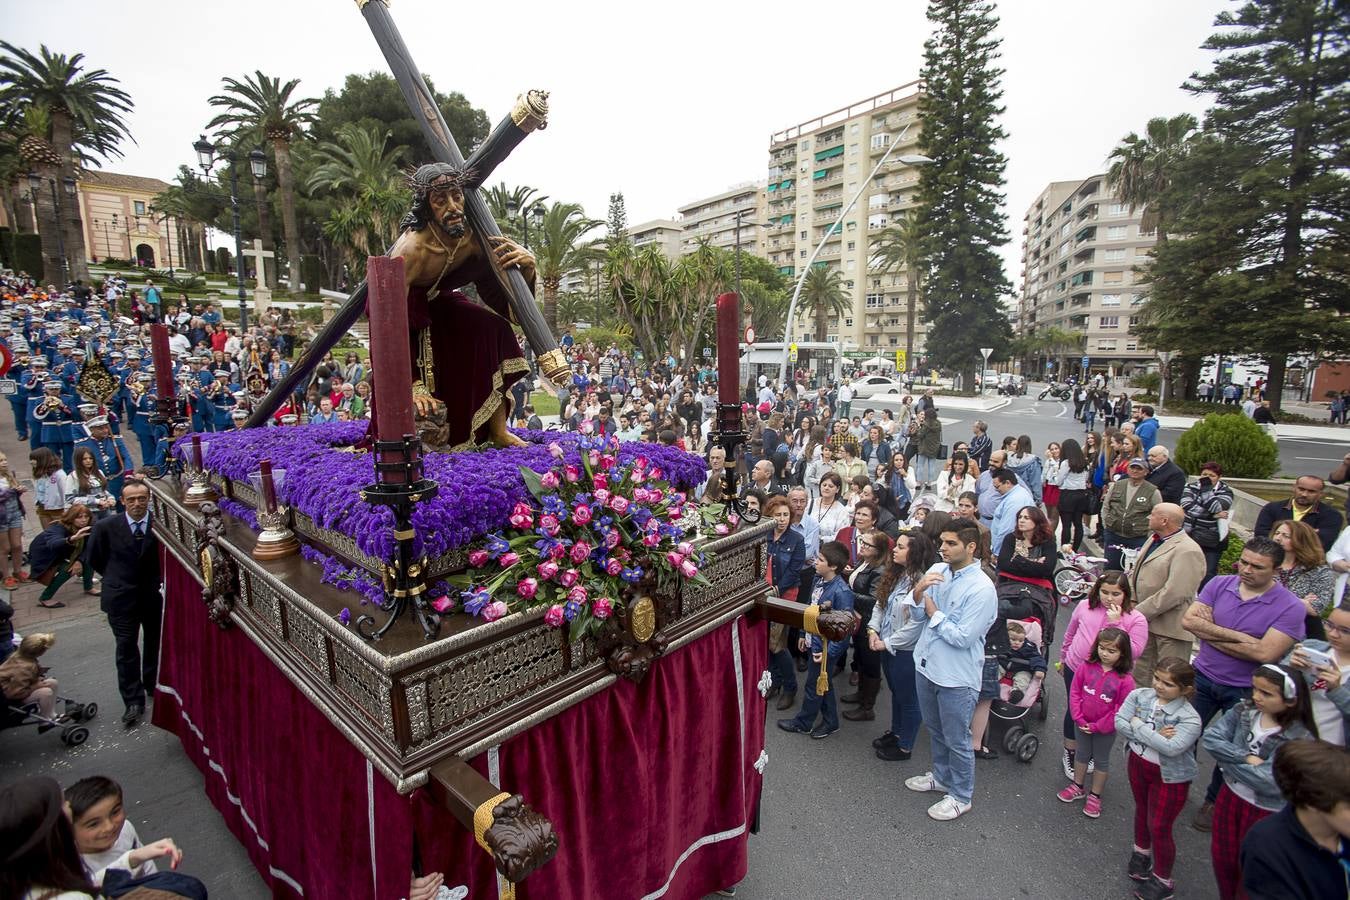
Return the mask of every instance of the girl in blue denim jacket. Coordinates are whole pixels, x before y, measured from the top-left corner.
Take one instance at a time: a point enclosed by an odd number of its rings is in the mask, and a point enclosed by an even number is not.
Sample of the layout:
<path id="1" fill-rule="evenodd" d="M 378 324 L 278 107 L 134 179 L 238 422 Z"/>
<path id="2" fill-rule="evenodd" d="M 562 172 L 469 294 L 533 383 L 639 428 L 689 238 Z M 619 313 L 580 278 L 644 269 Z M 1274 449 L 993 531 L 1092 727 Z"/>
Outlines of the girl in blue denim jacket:
<path id="1" fill-rule="evenodd" d="M 1201 743 L 1219 764 L 1225 782 L 1215 803 L 1211 840 L 1211 855 L 1221 899 L 1238 897 L 1240 884 L 1239 855 L 1243 838 L 1252 825 L 1282 808 L 1285 801 L 1273 778 L 1273 760 L 1278 747 L 1287 741 L 1318 737 L 1308 687 L 1299 673 L 1288 666 L 1264 664 L 1253 672 L 1251 699 L 1240 702 L 1207 728 Z"/>
<path id="2" fill-rule="evenodd" d="M 1153 900 L 1173 897 L 1172 867 L 1177 853 L 1171 829 L 1186 803 L 1190 785 L 1198 771 L 1193 749 L 1204 728 L 1200 717 L 1188 701 L 1194 693 L 1195 671 L 1189 663 L 1178 657 L 1164 657 L 1155 666 L 1152 687 L 1141 687 L 1130 693 L 1116 715 L 1116 731 L 1128 742 L 1128 777 L 1135 802 L 1134 847 L 1126 870 L 1130 878 L 1141 883 L 1135 895 Z"/>

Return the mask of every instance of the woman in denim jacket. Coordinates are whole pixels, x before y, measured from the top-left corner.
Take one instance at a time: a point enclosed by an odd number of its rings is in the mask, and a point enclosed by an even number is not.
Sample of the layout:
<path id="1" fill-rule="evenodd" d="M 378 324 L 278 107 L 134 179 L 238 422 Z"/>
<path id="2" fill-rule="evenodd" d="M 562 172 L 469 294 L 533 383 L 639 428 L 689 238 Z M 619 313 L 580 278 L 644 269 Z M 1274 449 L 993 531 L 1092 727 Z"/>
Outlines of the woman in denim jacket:
<path id="1" fill-rule="evenodd" d="M 1198 771 L 1193 749 L 1203 730 L 1202 720 L 1188 701 L 1194 693 L 1195 671 L 1188 662 L 1178 657 L 1166 657 L 1158 661 L 1153 674 L 1153 687 L 1139 688 L 1129 694 L 1115 716 L 1116 731 L 1128 742 L 1128 778 L 1135 801 L 1134 846 L 1126 871 L 1131 879 L 1143 882 L 1136 895 L 1155 900 L 1173 896 L 1172 871 L 1176 850 L 1172 827 L 1186 803 L 1190 785 Z"/>
<path id="2" fill-rule="evenodd" d="M 867 639 L 872 649 L 885 652 L 882 658 L 883 672 L 891 692 L 891 728 L 873 741 L 876 756 L 882 760 L 895 761 L 909 759 L 922 720 L 918 702 L 913 650 L 925 622 L 911 620 L 905 598 L 917 581 L 937 561 L 937 552 L 931 538 L 917 530 L 900 534 L 892 551 L 890 567 L 882 576 L 875 595 L 877 599 L 867 626 Z"/>

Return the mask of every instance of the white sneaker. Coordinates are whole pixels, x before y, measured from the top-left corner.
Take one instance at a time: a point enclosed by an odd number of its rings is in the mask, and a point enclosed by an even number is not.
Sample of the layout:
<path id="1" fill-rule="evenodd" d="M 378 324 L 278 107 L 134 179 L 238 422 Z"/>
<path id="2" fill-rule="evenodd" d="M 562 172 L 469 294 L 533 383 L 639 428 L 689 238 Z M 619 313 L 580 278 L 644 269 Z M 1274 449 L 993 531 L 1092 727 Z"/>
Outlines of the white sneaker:
<path id="1" fill-rule="evenodd" d="M 941 792 L 946 793 L 948 789 L 939 783 L 931 771 L 922 775 L 914 776 L 906 779 L 905 785 L 909 790 L 917 792 Z"/>
<path id="2" fill-rule="evenodd" d="M 932 819 L 940 821 L 949 821 L 957 818 L 970 810 L 973 804 L 960 802 L 949 794 L 928 808 L 928 814 Z"/>

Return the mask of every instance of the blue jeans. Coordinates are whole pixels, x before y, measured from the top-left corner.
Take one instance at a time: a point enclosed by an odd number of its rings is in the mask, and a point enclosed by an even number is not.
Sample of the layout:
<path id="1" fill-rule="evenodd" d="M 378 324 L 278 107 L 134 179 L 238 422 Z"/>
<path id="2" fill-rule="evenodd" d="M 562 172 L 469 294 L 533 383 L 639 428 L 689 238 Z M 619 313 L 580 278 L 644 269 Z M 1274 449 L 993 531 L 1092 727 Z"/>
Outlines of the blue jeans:
<path id="1" fill-rule="evenodd" d="M 891 708 L 891 731 L 902 749 L 912 750 L 919 727 L 922 721 L 916 687 L 916 676 L 912 650 L 901 650 L 894 654 L 883 652 L 884 674 L 892 695 Z"/>
<path id="2" fill-rule="evenodd" d="M 779 687 L 784 694 L 795 694 L 798 689 L 795 664 L 789 651 L 785 649 L 770 654 L 769 669 L 775 685 Z"/>
<path id="3" fill-rule="evenodd" d="M 822 717 L 822 727 L 827 730 L 833 730 L 839 727 L 836 693 L 832 682 L 833 676 L 833 669 L 838 660 L 826 660 L 827 672 L 830 679 L 829 689 L 823 698 L 815 692 L 821 664 L 810 658 L 806 675 L 805 695 L 801 709 L 794 720 L 803 729 L 812 729 L 819 713 Z"/>
<path id="4" fill-rule="evenodd" d="M 941 460 L 923 455 L 917 455 L 914 459 L 916 484 L 935 484 L 941 471 Z"/>
<path id="5" fill-rule="evenodd" d="M 1195 678 L 1195 693 L 1191 701 L 1193 707 L 1200 717 L 1203 726 L 1207 727 L 1215 716 L 1225 712 L 1250 695 L 1250 687 L 1229 686 L 1216 683 L 1197 671 Z M 1222 777 L 1219 767 L 1215 764 L 1205 798 L 1205 802 L 1215 802 L 1222 784 Z"/>
<path id="6" fill-rule="evenodd" d="M 950 796 L 964 804 L 972 801 L 975 775 L 971 723 L 978 696 L 978 690 L 964 687 L 944 687 L 931 682 L 921 673 L 916 673 L 918 700 L 923 720 L 930 733 L 933 776 L 938 782 L 947 788 Z"/>

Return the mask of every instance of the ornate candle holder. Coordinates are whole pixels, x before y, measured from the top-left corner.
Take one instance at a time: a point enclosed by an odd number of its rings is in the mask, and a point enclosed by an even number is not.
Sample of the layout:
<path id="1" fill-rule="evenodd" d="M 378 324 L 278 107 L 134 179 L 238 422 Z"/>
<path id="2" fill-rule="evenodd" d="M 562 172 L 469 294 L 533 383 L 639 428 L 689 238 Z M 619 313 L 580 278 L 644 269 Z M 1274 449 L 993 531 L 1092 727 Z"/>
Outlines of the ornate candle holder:
<path id="1" fill-rule="evenodd" d="M 186 454 L 184 475 L 189 483 L 183 501 L 186 506 L 194 509 L 206 502 L 214 502 L 219 498 L 210 481 L 210 474 L 203 462 L 210 442 L 201 440 L 199 436 L 194 434 L 190 445 L 185 449 Z"/>
<path id="2" fill-rule="evenodd" d="M 738 448 L 748 439 L 742 423 L 742 407 L 737 403 L 719 403 L 717 410 L 718 431 L 713 437 L 725 451 L 723 499 L 726 506 L 748 524 L 753 524 L 760 519 L 760 512 L 750 508 L 739 496 L 736 468 Z"/>
<path id="3" fill-rule="evenodd" d="M 389 506 L 394 514 L 395 561 L 384 568 L 384 602 L 380 605 L 387 614 L 386 622 L 376 630 L 372 616 L 362 615 L 355 622 L 356 631 L 367 640 L 378 640 L 390 629 L 410 604 L 428 642 L 439 634 L 441 619 L 428 598 L 426 581 L 427 561 L 425 554 L 417 556 L 414 549 L 415 531 L 410 520 L 416 503 L 437 495 L 438 484 L 423 477 L 420 439 L 406 434 L 401 440 L 375 440 L 373 445 L 376 482 L 360 492 L 361 499 L 372 504 Z"/>
<path id="4" fill-rule="evenodd" d="M 269 469 L 249 473 L 249 480 L 257 496 L 263 499 L 255 513 L 261 529 L 252 552 L 253 558 L 261 560 L 271 560 L 283 558 L 298 553 L 299 543 L 293 531 L 288 527 L 290 511 L 288 507 L 277 502 L 276 491 L 285 481 L 286 469 Z"/>

